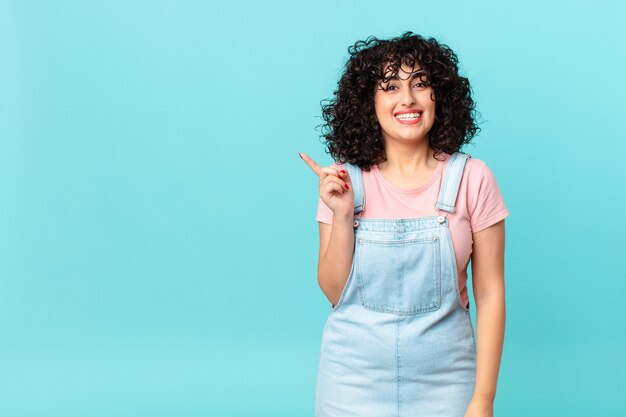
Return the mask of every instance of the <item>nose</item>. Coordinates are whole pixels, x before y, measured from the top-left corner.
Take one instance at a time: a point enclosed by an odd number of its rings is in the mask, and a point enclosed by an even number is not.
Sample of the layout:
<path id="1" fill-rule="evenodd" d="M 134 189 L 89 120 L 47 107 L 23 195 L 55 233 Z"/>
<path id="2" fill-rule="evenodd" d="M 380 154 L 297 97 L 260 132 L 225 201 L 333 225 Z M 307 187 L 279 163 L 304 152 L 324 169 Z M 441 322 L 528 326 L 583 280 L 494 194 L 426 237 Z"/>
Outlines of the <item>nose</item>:
<path id="1" fill-rule="evenodd" d="M 412 88 L 408 87 L 407 88 L 403 88 L 403 91 L 401 99 L 402 104 L 409 106 L 413 105 L 416 102 L 415 93 Z"/>

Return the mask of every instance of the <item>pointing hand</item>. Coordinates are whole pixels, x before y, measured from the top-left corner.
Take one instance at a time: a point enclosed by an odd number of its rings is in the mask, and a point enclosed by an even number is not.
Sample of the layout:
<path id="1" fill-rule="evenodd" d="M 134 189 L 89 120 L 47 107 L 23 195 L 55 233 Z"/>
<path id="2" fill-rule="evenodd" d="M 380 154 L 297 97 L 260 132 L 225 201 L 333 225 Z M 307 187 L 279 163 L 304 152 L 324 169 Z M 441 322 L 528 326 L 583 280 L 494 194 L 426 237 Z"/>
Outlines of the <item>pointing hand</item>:
<path id="1" fill-rule="evenodd" d="M 322 200 L 333 212 L 334 216 L 349 216 L 353 214 L 354 210 L 354 195 L 351 180 L 347 171 L 340 164 L 334 164 L 326 167 L 322 167 L 305 154 L 300 153 L 300 156 L 311 169 L 319 178 L 319 193 Z"/>

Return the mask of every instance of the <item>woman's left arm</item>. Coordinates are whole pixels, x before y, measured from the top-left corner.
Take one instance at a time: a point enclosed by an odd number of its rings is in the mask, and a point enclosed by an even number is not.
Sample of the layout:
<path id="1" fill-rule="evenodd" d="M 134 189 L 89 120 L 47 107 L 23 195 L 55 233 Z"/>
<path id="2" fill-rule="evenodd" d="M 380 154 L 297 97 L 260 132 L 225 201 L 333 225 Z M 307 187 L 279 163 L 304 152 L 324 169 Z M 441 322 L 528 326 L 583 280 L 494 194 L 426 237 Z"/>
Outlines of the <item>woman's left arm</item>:
<path id="1" fill-rule="evenodd" d="M 505 325 L 504 251 L 505 241 L 505 230 L 504 219 L 497 223 L 478 232 L 473 234 L 472 267 L 472 283 L 477 315 L 476 323 L 477 343 L 476 381 L 474 393 L 466 412 L 465 417 L 493 417 L 493 402 L 495 398 L 497 381 L 502 354 Z"/>

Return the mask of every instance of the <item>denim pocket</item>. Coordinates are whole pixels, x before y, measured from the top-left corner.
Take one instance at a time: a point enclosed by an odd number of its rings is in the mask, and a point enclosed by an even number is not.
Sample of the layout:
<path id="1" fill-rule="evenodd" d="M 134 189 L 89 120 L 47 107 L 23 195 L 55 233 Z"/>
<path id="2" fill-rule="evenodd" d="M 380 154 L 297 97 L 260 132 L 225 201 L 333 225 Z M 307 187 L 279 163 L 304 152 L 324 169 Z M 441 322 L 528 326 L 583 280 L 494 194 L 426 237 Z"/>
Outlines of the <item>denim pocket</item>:
<path id="1" fill-rule="evenodd" d="M 410 239 L 378 239 L 371 237 L 357 237 L 357 269 L 356 274 L 360 298 L 362 306 L 371 310 L 392 313 L 400 315 L 413 315 L 439 309 L 441 302 L 441 278 L 439 237 L 436 235 L 418 237 Z"/>

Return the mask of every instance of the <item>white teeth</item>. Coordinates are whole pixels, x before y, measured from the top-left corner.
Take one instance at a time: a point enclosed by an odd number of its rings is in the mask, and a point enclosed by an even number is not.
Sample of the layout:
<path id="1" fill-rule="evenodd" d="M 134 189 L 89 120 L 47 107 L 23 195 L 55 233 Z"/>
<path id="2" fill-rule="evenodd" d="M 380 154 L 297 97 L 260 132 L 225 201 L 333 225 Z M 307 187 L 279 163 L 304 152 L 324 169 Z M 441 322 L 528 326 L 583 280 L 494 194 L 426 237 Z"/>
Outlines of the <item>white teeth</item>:
<path id="1" fill-rule="evenodd" d="M 401 114 L 396 116 L 396 118 L 403 120 L 413 120 L 419 118 L 421 115 L 421 113 L 404 113 L 406 114 Z"/>

